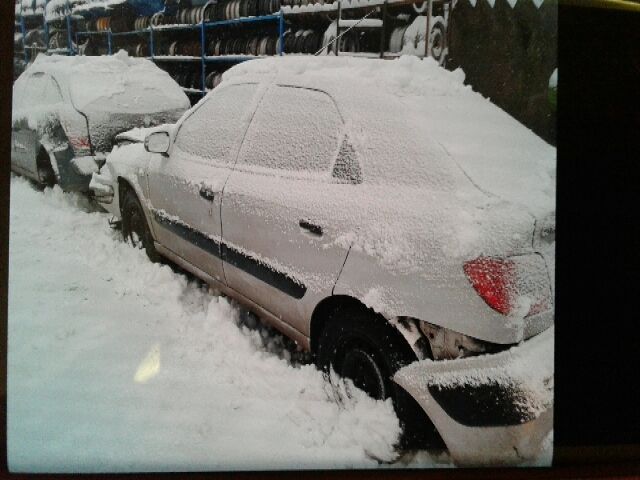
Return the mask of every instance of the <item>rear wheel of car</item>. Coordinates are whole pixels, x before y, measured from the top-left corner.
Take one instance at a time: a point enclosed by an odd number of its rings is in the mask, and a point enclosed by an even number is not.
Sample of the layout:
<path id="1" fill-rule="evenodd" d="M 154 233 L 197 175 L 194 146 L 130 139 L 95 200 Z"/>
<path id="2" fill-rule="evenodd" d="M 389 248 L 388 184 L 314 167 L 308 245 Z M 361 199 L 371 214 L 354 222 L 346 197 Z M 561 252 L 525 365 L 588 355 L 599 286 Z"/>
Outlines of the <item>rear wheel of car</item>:
<path id="1" fill-rule="evenodd" d="M 316 363 L 319 369 L 328 374 L 332 368 L 339 377 L 351 379 L 355 386 L 366 392 L 371 397 L 378 400 L 391 398 L 402 428 L 402 433 L 399 444 L 401 448 L 443 447 L 443 442 L 427 415 L 412 397 L 391 379 L 400 368 L 417 360 L 415 354 L 399 332 L 383 318 L 359 308 L 345 308 L 333 312 L 327 320 L 319 339 L 316 355 Z"/>
<path id="2" fill-rule="evenodd" d="M 136 248 L 144 249 L 149 259 L 154 263 L 160 261 L 160 257 L 155 248 L 145 215 L 138 199 L 133 191 L 128 190 L 125 195 L 121 206 L 122 218 L 122 231 L 124 239 Z"/>
<path id="3" fill-rule="evenodd" d="M 44 187 L 53 187 L 57 183 L 57 179 L 55 173 L 51 164 L 51 160 L 47 151 L 42 148 L 39 153 L 36 161 L 37 165 L 37 172 L 40 184 Z"/>

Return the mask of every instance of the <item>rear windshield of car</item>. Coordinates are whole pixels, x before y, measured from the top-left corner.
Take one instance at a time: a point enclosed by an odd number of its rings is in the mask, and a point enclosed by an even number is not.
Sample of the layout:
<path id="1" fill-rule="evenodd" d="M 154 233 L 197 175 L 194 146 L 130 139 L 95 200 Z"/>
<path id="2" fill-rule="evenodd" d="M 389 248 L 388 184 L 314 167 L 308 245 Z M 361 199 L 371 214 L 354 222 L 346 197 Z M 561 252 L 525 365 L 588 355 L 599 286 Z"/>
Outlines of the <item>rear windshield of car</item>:
<path id="1" fill-rule="evenodd" d="M 149 62 L 140 62 L 129 66 L 123 62 L 93 63 L 89 68 L 81 69 L 75 69 L 69 80 L 69 86 L 71 98 L 74 105 L 79 111 L 116 111 L 120 113 L 148 113 L 188 107 L 188 101 L 181 89 L 171 78 L 168 74 Z"/>

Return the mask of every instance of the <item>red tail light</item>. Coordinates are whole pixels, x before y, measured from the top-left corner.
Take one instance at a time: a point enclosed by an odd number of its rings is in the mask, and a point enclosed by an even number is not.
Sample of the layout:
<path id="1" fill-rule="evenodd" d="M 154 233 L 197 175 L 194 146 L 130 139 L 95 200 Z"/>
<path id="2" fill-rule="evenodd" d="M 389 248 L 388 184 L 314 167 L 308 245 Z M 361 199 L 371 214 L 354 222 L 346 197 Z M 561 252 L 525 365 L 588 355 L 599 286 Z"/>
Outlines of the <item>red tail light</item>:
<path id="1" fill-rule="evenodd" d="M 91 154 L 91 146 L 89 138 L 85 137 L 79 137 L 69 136 L 68 139 L 76 156 L 82 156 Z"/>
<path id="2" fill-rule="evenodd" d="M 501 259 L 485 257 L 481 257 L 464 264 L 464 271 L 474 288 L 485 302 L 492 308 L 501 313 L 507 315 L 512 310 L 511 300 L 511 296 L 509 291 L 514 282 L 515 275 L 513 262 Z"/>
<path id="3" fill-rule="evenodd" d="M 551 308 L 551 292 L 549 278 L 544 261 L 539 255 L 532 254 L 507 258 L 481 257 L 465 263 L 463 267 L 465 274 L 480 297 L 492 308 L 502 314 L 507 315 L 516 313 L 525 317 L 539 313 Z"/>

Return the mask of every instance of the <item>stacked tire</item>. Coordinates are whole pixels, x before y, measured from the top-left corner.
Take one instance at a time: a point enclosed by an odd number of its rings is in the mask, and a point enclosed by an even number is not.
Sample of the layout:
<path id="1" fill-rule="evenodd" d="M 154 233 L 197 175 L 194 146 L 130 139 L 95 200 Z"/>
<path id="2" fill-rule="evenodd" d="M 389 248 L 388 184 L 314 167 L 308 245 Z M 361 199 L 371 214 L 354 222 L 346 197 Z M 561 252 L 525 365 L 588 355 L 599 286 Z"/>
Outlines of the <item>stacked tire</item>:
<path id="1" fill-rule="evenodd" d="M 236 55 L 267 56 L 275 55 L 279 52 L 280 46 L 279 35 L 254 35 L 247 37 L 220 37 L 212 40 L 208 45 L 207 54 L 211 56 Z"/>
<path id="2" fill-rule="evenodd" d="M 204 18 L 206 6 L 186 8 L 179 10 L 176 15 L 176 24 L 197 24 L 202 22 Z"/>
<path id="3" fill-rule="evenodd" d="M 111 18 L 109 17 L 102 17 L 97 19 L 95 24 L 96 28 L 96 31 L 100 32 L 109 30 L 111 26 Z"/>
<path id="4" fill-rule="evenodd" d="M 222 73 L 217 71 L 212 71 L 206 76 L 205 81 L 205 85 L 207 89 L 212 90 L 217 87 L 222 80 Z"/>
<path id="5" fill-rule="evenodd" d="M 315 54 L 322 46 L 322 34 L 311 29 L 297 29 L 299 30 L 286 32 L 284 38 L 284 51 L 289 54 L 290 53 Z"/>
<path id="6" fill-rule="evenodd" d="M 216 4 L 209 6 L 204 14 L 205 21 L 211 22 L 216 21 L 232 20 L 240 18 L 262 16 L 271 14 L 280 10 L 281 0 L 222 0 Z"/>
<path id="7" fill-rule="evenodd" d="M 169 44 L 168 51 L 168 56 L 201 56 L 201 51 L 200 42 L 196 41 L 174 41 Z"/>
<path id="8" fill-rule="evenodd" d="M 200 89 L 200 76 L 199 72 L 195 71 L 179 70 L 173 77 L 176 82 L 181 86 L 185 88 Z"/>
<path id="9" fill-rule="evenodd" d="M 136 45 L 134 49 L 134 56 L 139 57 L 146 57 L 149 53 L 149 47 L 148 42 L 144 41 L 137 44 Z"/>
<path id="10" fill-rule="evenodd" d="M 141 16 L 137 18 L 136 18 L 134 22 L 134 29 L 137 31 L 142 30 L 146 30 L 150 25 L 151 16 Z"/>

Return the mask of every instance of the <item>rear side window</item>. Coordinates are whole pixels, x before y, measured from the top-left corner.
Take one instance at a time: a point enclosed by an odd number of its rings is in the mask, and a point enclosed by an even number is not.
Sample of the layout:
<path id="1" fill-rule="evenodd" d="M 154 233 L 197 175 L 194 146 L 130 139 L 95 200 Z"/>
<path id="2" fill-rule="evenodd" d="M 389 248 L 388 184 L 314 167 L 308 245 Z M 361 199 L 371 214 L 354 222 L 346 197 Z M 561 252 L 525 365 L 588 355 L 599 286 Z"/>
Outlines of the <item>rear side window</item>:
<path id="1" fill-rule="evenodd" d="M 26 83 L 24 92 L 22 98 L 23 107 L 50 105 L 62 102 L 62 98 L 58 86 L 50 76 L 42 73 L 35 73 L 28 78 Z"/>
<path id="2" fill-rule="evenodd" d="M 234 159 L 233 152 L 236 152 L 250 118 L 258 88 L 257 84 L 242 84 L 220 87 L 190 116 L 184 121 L 177 134 L 174 145 L 176 149 L 208 161 L 228 163 L 233 163 Z"/>
<path id="3" fill-rule="evenodd" d="M 258 109 L 247 132 L 237 163 L 294 172 L 328 172 L 337 154 L 341 138 L 342 120 L 332 99 L 324 92 L 294 87 L 274 86 L 267 92 Z"/>

